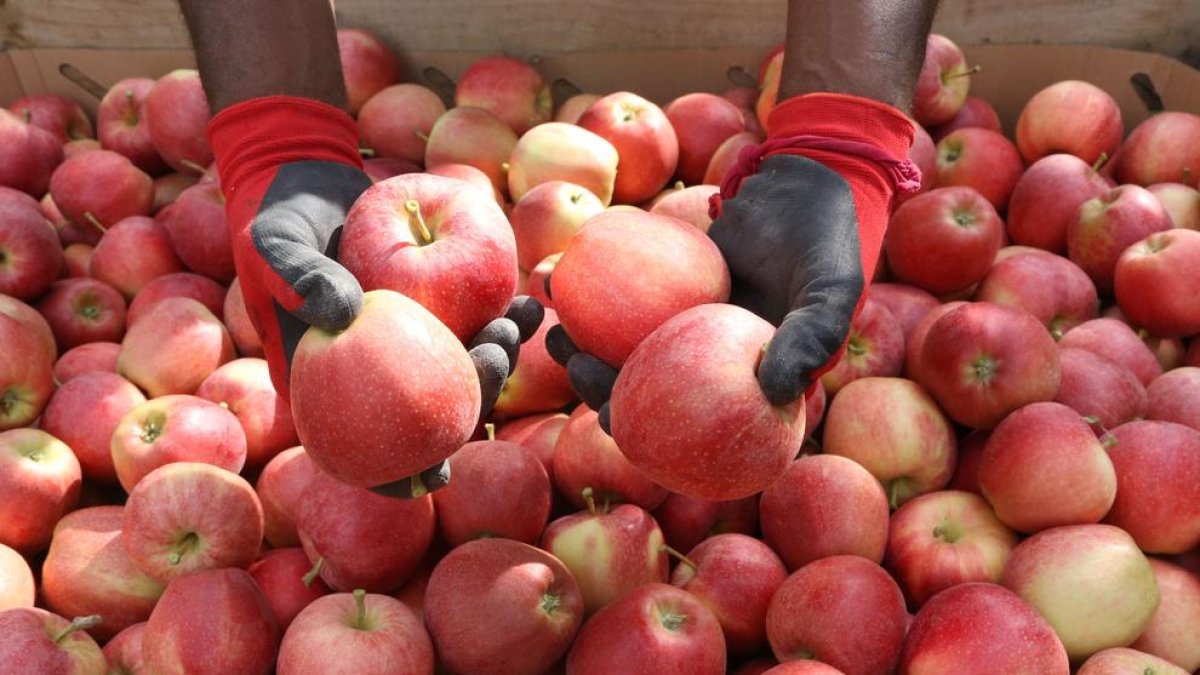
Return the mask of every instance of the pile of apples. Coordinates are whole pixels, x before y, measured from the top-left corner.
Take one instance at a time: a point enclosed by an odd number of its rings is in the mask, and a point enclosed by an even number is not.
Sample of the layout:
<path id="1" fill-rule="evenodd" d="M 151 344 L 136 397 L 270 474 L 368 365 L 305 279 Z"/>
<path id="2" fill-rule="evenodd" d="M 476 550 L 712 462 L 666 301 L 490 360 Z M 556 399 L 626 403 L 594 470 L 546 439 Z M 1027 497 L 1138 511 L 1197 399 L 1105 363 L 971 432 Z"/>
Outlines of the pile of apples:
<path id="1" fill-rule="evenodd" d="M 801 402 L 773 408 L 759 392 L 754 369 L 773 327 L 728 301 L 729 271 L 707 235 L 709 198 L 742 149 L 762 139 L 784 59 L 776 49 L 760 68 L 761 87 L 685 95 L 662 107 L 632 93 L 578 94 L 553 108 L 548 86 L 533 66 L 504 56 L 481 59 L 461 76 L 450 107 L 432 89 L 400 81 L 398 59 L 371 33 L 343 28 L 338 36 L 348 93 L 373 185 L 352 209 L 338 257 L 368 290 L 361 317 L 337 336 L 309 330 L 296 350 L 289 402 L 275 392 L 237 282 L 219 183 L 204 133 L 209 111 L 196 71 L 118 81 L 100 103 L 95 127 L 76 101 L 35 94 L 0 112 L 0 573 L 0 660 L 9 674 L 55 674 L 634 673 L 861 675 L 1195 673 L 1200 663 L 1200 115 L 1159 111 L 1128 133 L 1111 95 L 1084 81 L 1057 82 L 1029 99 L 1010 141 L 988 102 L 968 95 L 972 70 L 951 40 L 931 35 L 913 109 L 921 192 L 901 199 L 890 223 L 882 262 L 839 362 Z M 464 344 L 523 292 L 547 306 L 487 422 L 478 424 L 479 384 Z M 619 368 L 608 435 L 546 349 L 545 334 L 559 322 L 579 348 Z M 450 457 L 451 484 L 413 499 L 396 499 L 377 489 Z"/>

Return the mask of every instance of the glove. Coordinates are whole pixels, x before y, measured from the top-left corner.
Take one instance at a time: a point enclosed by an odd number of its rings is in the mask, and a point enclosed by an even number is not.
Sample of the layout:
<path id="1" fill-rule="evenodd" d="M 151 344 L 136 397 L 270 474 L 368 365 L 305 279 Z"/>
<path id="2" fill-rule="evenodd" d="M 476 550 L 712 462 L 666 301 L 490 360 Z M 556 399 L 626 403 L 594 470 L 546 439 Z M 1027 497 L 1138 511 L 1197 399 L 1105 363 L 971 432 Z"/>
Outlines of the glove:
<path id="1" fill-rule="evenodd" d="M 235 262 L 249 316 L 261 338 L 274 387 L 286 400 L 289 396 L 290 363 L 299 340 L 310 325 L 334 332 L 346 328 L 361 310 L 363 291 L 356 278 L 336 261 L 340 228 L 353 204 L 372 182 L 363 171 L 355 123 L 344 111 L 315 100 L 284 96 L 268 96 L 234 104 L 213 117 L 207 131 L 215 155 L 231 233 Z M 540 324 L 543 309 L 534 299 L 516 298 L 507 315 L 491 322 L 467 345 L 482 386 L 481 418 L 487 416 L 517 360 L 520 343 L 532 335 Z M 415 477 L 379 489 L 386 494 L 403 497 L 439 488 L 449 480 L 449 466 L 444 462 Z"/>

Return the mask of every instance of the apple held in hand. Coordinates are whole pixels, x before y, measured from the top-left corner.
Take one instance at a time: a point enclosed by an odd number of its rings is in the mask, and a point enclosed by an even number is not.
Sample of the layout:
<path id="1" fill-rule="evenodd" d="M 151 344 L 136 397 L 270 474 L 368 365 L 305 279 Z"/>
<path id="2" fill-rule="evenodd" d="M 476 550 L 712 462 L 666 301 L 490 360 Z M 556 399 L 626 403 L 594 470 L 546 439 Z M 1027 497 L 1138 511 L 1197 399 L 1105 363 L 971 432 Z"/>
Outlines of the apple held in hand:
<path id="1" fill-rule="evenodd" d="M 1115 101 L 1108 93 L 1091 83 L 1075 80 L 1066 80 L 1050 85 L 1033 95 L 1022 110 L 1016 125 L 1016 141 L 1025 162 L 1033 162 L 1051 153 L 1067 153 L 1078 157 L 1087 164 L 1097 162 L 1102 156 L 1113 157 L 1120 146 L 1124 130 L 1120 109 Z"/>

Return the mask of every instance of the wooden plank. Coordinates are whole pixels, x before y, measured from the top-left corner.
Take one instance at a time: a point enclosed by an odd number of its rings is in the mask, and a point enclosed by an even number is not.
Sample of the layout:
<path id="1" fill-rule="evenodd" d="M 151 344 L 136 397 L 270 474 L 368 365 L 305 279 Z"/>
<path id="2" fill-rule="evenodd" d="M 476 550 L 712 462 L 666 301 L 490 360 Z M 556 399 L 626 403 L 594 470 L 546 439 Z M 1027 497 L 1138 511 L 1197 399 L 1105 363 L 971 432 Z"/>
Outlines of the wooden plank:
<path id="1" fill-rule="evenodd" d="M 652 49 L 710 49 L 754 46 L 763 48 L 782 40 L 786 0 L 693 0 L 689 2 L 648 2 L 644 0 L 488 0 L 339 0 L 337 4 L 341 25 L 368 27 L 382 34 L 394 47 L 419 52 L 458 51 L 504 52 L 525 58 L 574 52 Z M 965 44 L 1021 43 L 1084 44 L 1151 50 L 1178 57 L 1196 58 L 1200 37 L 1200 3 L 1195 0 L 943 0 L 934 28 Z M 174 0 L 0 0 L 0 45 L 15 47 L 60 47 L 186 49 L 190 43 Z"/>

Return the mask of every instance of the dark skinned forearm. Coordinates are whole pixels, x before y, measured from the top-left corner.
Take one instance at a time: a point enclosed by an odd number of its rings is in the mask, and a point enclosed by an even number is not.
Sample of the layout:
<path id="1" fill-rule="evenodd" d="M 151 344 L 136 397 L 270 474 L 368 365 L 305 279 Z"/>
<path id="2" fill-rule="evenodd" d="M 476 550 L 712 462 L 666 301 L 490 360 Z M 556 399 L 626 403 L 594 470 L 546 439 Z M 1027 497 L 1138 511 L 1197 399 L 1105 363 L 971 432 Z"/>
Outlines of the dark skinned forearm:
<path id="1" fill-rule="evenodd" d="M 346 108 L 346 94 L 339 60 L 334 16 L 330 0 L 180 0 L 211 109 L 214 114 L 234 103 L 266 95 L 291 95 L 319 100 L 341 108 Z"/>
<path id="2" fill-rule="evenodd" d="M 828 92 L 851 94 L 881 101 L 909 113 L 915 84 L 924 58 L 926 41 L 938 0 L 788 0 L 786 49 L 779 96 L 780 101 L 803 93 Z"/>

